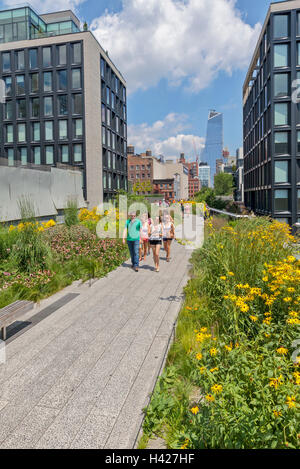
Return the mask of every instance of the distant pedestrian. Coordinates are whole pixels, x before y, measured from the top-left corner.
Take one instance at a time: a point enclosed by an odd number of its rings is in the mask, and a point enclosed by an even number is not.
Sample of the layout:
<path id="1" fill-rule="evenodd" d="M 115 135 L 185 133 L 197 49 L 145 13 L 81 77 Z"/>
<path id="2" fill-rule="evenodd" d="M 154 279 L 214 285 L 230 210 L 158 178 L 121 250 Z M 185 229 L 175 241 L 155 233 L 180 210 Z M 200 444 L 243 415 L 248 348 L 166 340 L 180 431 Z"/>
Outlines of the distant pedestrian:
<path id="1" fill-rule="evenodd" d="M 123 244 L 125 244 L 127 238 L 127 242 L 130 253 L 131 258 L 132 268 L 138 273 L 139 267 L 139 246 L 140 242 L 141 232 L 142 225 L 140 220 L 136 218 L 136 213 L 132 211 L 129 215 L 129 219 L 126 221 L 125 228 L 123 234 Z"/>
<path id="2" fill-rule="evenodd" d="M 153 256 L 155 267 L 156 272 L 159 272 L 159 256 L 162 243 L 162 240 L 163 230 L 160 217 L 157 216 L 149 228 L 149 235 L 150 245 L 153 251 Z"/>
<path id="3" fill-rule="evenodd" d="M 162 223 L 163 229 L 163 235 L 164 249 L 166 252 L 166 261 L 168 262 L 170 261 L 171 243 L 175 236 L 175 227 L 172 219 L 170 215 L 168 213 L 164 215 L 163 224 Z"/>

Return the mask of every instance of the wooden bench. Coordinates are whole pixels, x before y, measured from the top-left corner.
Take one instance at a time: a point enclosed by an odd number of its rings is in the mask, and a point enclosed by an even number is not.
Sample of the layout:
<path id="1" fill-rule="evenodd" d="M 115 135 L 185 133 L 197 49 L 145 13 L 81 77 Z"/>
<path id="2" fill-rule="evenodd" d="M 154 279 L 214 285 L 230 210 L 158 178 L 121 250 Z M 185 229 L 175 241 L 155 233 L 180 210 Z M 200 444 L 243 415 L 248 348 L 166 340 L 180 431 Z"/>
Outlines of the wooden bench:
<path id="1" fill-rule="evenodd" d="M 6 339 L 6 328 L 14 322 L 21 316 L 33 309 L 35 303 L 28 301 L 17 301 L 1 309 L 0 310 L 0 328 L 2 332 L 2 340 L 5 341 Z"/>

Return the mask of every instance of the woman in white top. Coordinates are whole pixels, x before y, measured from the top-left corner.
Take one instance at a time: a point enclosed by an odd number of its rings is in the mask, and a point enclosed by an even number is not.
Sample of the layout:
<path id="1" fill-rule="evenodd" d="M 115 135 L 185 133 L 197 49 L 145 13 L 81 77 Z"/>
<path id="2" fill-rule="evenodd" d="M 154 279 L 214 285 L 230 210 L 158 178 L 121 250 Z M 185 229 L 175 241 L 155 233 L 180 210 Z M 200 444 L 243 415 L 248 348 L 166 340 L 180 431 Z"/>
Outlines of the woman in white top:
<path id="1" fill-rule="evenodd" d="M 170 260 L 170 253 L 172 240 L 174 239 L 175 233 L 175 227 L 173 222 L 169 214 L 165 214 L 164 216 L 163 223 L 163 236 L 164 248 L 166 252 L 166 261 L 169 262 Z"/>
<path id="2" fill-rule="evenodd" d="M 149 241 L 149 227 L 148 214 L 146 213 L 142 215 L 141 220 L 142 226 L 141 230 L 140 247 L 140 260 L 141 262 L 144 257 L 144 261 L 146 261 L 148 247 Z"/>
<path id="3" fill-rule="evenodd" d="M 162 243 L 162 240 L 163 230 L 161 222 L 160 217 L 157 216 L 149 227 L 149 241 L 153 251 L 153 256 L 155 267 L 156 272 L 159 272 L 159 256 Z"/>

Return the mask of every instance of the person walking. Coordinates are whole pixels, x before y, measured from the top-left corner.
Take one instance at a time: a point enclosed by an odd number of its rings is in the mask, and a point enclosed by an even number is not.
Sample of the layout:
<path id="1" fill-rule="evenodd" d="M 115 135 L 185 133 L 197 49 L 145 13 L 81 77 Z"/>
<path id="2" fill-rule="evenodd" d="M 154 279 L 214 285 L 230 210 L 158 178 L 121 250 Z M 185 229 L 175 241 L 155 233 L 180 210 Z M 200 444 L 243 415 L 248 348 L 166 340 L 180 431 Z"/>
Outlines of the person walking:
<path id="1" fill-rule="evenodd" d="M 171 217 L 167 212 L 164 216 L 163 222 L 162 227 L 163 225 L 163 237 L 164 249 L 166 252 L 166 261 L 169 262 L 170 260 L 171 243 L 175 236 L 175 227 L 173 221 Z"/>
<path id="2" fill-rule="evenodd" d="M 142 226 L 141 231 L 140 254 L 140 262 L 144 259 L 145 262 L 146 260 L 149 242 L 149 226 L 148 213 L 146 213 L 142 215 L 141 222 Z"/>
<path id="3" fill-rule="evenodd" d="M 163 230 L 160 217 L 157 216 L 149 227 L 149 241 L 153 252 L 153 256 L 155 267 L 156 272 L 159 272 L 159 257 L 160 251 L 162 244 L 162 238 Z"/>
<path id="4" fill-rule="evenodd" d="M 131 257 L 132 267 L 137 273 L 139 269 L 139 249 L 142 225 L 140 220 L 136 218 L 136 214 L 137 213 L 133 212 L 129 214 L 129 218 L 126 222 L 125 227 L 123 234 L 123 244 L 125 245 L 127 238 L 127 242 Z"/>

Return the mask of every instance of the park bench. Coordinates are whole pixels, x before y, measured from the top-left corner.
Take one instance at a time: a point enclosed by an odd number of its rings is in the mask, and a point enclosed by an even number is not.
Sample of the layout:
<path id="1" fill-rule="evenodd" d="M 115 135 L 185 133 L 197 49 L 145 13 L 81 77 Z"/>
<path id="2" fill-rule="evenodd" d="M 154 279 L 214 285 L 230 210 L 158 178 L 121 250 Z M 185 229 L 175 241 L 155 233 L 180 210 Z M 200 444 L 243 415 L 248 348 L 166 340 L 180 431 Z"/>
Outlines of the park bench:
<path id="1" fill-rule="evenodd" d="M 17 301 L 1 309 L 0 310 L 0 328 L 2 332 L 2 340 L 5 341 L 6 339 L 6 328 L 17 320 L 21 316 L 33 309 L 34 303 L 29 301 Z"/>

